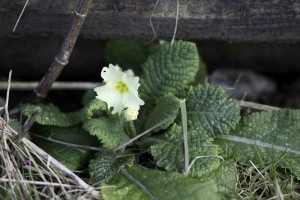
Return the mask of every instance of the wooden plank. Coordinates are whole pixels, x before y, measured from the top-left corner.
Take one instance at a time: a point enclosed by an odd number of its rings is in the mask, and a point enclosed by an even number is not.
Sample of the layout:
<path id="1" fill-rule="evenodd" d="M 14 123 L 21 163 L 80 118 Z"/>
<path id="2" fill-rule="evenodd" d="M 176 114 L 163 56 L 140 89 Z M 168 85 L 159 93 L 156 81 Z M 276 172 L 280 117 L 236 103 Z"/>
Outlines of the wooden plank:
<path id="1" fill-rule="evenodd" d="M 295 42 L 300 41 L 300 0 L 192 0 L 180 0 L 177 38 L 189 40 L 208 40 L 212 39 L 237 42 Z M 94 0 L 92 8 L 86 20 L 82 30 L 81 35 L 88 38 L 101 39 L 119 38 L 126 39 L 137 39 L 150 40 L 154 37 L 150 24 L 150 18 L 153 10 L 153 25 L 158 39 L 171 39 L 173 34 L 176 16 L 176 0 L 159 0 L 156 9 L 154 10 L 156 0 Z M 76 4 L 76 0 L 30 0 L 26 10 L 15 33 L 11 32 L 26 0 L 2 0 L 0 3 L 0 37 L 48 36 L 56 36 L 63 37 L 64 35 Z"/>

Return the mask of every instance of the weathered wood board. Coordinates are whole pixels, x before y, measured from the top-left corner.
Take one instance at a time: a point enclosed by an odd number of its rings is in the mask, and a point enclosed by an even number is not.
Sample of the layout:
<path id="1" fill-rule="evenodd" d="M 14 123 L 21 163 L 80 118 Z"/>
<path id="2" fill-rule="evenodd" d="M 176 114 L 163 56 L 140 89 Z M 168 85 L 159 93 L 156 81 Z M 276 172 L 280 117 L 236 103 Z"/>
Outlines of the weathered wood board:
<path id="1" fill-rule="evenodd" d="M 300 0 L 179 0 L 179 18 L 176 38 L 191 40 L 208 40 L 212 39 L 237 42 L 295 42 L 300 41 Z M 156 39 L 171 39 L 174 31 L 176 15 L 176 0 L 159 0 L 155 9 L 156 0 L 94 0 L 92 7 L 81 32 L 82 36 L 95 39 L 106 39 L 115 38 L 152 40 L 154 35 L 150 25 L 150 19 L 153 11 L 152 23 L 156 33 Z M 49 36 L 54 36 L 63 37 L 73 14 L 77 1 L 75 0 L 30 0 L 23 16 L 15 33 L 11 32 L 26 0 L 0 0 L 0 37 Z"/>

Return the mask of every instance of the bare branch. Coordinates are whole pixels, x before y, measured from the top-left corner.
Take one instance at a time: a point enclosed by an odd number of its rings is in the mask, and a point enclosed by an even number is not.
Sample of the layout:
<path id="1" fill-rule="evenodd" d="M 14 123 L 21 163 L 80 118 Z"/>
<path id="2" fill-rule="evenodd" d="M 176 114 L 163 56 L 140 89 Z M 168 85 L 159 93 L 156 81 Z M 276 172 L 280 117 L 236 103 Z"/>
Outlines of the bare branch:
<path id="1" fill-rule="evenodd" d="M 42 111 L 42 109 L 41 108 L 37 108 L 27 119 L 24 124 L 22 128 L 22 132 L 17 135 L 15 141 L 16 139 L 16 144 L 19 144 L 21 142 L 22 138 L 24 138 L 34 123 L 36 118 Z"/>
<path id="2" fill-rule="evenodd" d="M 79 1 L 75 10 L 74 13 L 72 20 L 67 33 L 61 46 L 54 60 L 50 66 L 46 74 L 39 83 L 37 87 L 34 91 L 38 99 L 40 98 L 44 98 L 46 97 L 54 82 L 59 76 L 61 73 L 64 67 L 68 62 L 70 56 L 73 50 L 76 41 L 82 26 L 91 4 L 92 0 L 79 0 Z"/>

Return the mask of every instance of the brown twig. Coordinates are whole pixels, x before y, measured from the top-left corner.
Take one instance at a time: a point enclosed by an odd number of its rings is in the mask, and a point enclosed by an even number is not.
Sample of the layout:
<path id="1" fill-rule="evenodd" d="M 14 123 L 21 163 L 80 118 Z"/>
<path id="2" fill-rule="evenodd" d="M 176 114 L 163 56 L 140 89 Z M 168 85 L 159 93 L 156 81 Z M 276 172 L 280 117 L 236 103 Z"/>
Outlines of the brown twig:
<path id="1" fill-rule="evenodd" d="M 73 50 L 76 41 L 82 26 L 85 18 L 87 14 L 92 1 L 93 0 L 79 0 L 79 1 L 74 12 L 74 14 L 66 36 L 54 60 L 50 66 L 46 74 L 39 83 L 38 87 L 34 91 L 37 99 L 45 98 L 50 90 L 53 83 L 58 78 L 62 71 L 64 67 L 68 62 L 70 56 Z"/>
<path id="2" fill-rule="evenodd" d="M 38 101 L 46 97 L 53 84 L 61 73 L 65 65 L 67 65 L 70 56 L 73 50 L 76 41 L 82 26 L 91 4 L 92 0 L 79 0 L 75 10 L 74 9 L 74 14 L 66 35 L 56 56 L 54 60 L 50 66 L 45 76 L 43 77 L 34 91 L 35 95 L 35 100 Z M 28 130 L 32 124 L 28 123 L 23 126 L 24 129 Z M 35 117 L 32 114 L 27 121 L 31 121 L 31 117 Z"/>
<path id="3" fill-rule="evenodd" d="M 41 108 L 37 108 L 27 119 L 24 124 L 20 133 L 16 136 L 15 140 L 16 142 L 14 143 L 19 144 L 23 138 L 27 135 L 29 130 L 32 126 L 34 123 L 36 118 L 42 111 L 42 109 Z"/>

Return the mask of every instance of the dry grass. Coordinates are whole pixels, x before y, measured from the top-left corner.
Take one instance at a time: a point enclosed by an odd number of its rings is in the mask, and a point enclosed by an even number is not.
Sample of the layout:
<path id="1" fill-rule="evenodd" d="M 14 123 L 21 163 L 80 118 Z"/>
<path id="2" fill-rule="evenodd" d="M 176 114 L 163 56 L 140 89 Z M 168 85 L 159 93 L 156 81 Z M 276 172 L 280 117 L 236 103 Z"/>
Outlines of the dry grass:
<path id="1" fill-rule="evenodd" d="M 56 160 L 25 138 L 18 144 L 14 143 L 14 139 L 18 133 L 10 127 L 4 119 L 0 117 L 0 171 L 1 175 L 0 180 L 0 199 L 99 199 L 100 197 L 99 191 L 83 182 L 81 179 L 71 172 L 66 169 L 59 163 Z"/>
<path id="2" fill-rule="evenodd" d="M 280 168 L 279 168 L 274 164 L 272 164 L 264 167 L 262 163 L 260 166 L 240 164 L 238 166 L 238 178 L 237 187 L 238 193 L 236 196 L 241 199 L 266 199 L 270 200 L 274 199 L 278 200 L 289 199 L 300 199 L 300 195 L 297 190 L 299 189 L 300 184 L 299 182 L 290 171 Z"/>

